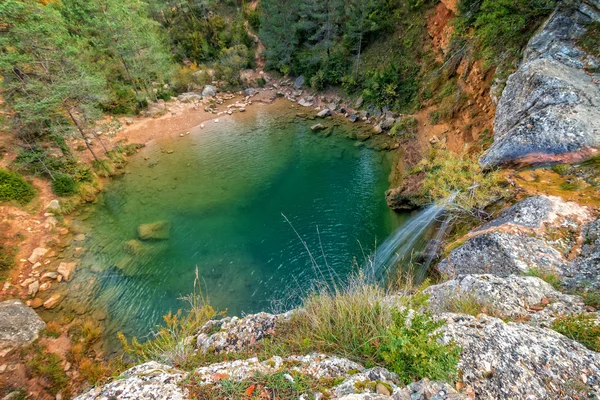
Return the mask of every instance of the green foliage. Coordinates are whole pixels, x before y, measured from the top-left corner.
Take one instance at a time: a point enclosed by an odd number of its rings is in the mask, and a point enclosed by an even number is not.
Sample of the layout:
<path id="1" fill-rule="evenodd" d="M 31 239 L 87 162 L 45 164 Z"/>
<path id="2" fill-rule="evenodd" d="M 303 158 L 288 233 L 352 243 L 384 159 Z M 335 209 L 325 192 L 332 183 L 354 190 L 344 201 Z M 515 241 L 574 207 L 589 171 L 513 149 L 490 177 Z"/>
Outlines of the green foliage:
<path id="1" fill-rule="evenodd" d="M 61 364 L 61 360 L 58 355 L 49 352 L 43 348 L 37 347 L 33 353 L 33 357 L 27 364 L 33 375 L 43 378 L 47 383 L 46 389 L 51 393 L 55 395 L 61 391 L 63 395 L 68 395 L 69 378 L 66 375 Z"/>
<path id="2" fill-rule="evenodd" d="M 504 0 L 460 0 L 459 5 L 459 18 L 457 25 L 459 35 L 465 35 L 472 29 L 473 35 L 479 46 L 479 53 L 490 63 L 495 65 L 502 64 L 511 66 L 519 56 L 521 50 L 543 20 L 547 16 L 553 11 L 557 4 L 557 0 L 526 0 L 522 1 Z"/>
<path id="3" fill-rule="evenodd" d="M 31 201 L 35 195 L 35 190 L 32 184 L 23 179 L 19 174 L 1 169 L 0 170 L 0 202 L 14 201 L 20 204 L 25 204 Z"/>
<path id="4" fill-rule="evenodd" d="M 562 286 L 560 278 L 556 273 L 551 271 L 545 270 L 538 268 L 532 268 L 527 271 L 525 275 L 539 278 L 553 286 L 556 289 L 561 289 Z"/>
<path id="5" fill-rule="evenodd" d="M 303 397 L 303 395 L 312 395 L 316 393 L 324 391 L 326 386 L 331 386 L 331 382 L 326 382 L 292 371 L 285 370 L 272 374 L 258 374 L 251 378 L 240 381 L 229 379 L 222 380 L 213 386 L 204 384 L 201 382 L 195 382 L 193 377 L 192 382 L 187 386 L 191 391 L 194 398 L 209 400 L 256 398 L 267 396 L 272 399 L 291 400 L 295 400 Z M 287 375 L 291 376 L 293 381 L 288 380 Z"/>
<path id="6" fill-rule="evenodd" d="M 594 21 L 589 24 L 585 33 L 580 38 L 578 42 L 579 46 L 589 53 L 597 57 L 600 57 L 600 22 Z"/>
<path id="7" fill-rule="evenodd" d="M 78 186 L 76 181 L 70 176 L 61 174 L 56 176 L 52 183 L 52 189 L 55 194 L 59 196 L 69 196 L 73 195 L 77 193 Z"/>
<path id="8" fill-rule="evenodd" d="M 16 249 L 8 246 L 4 244 L 0 244 L 0 271 L 9 269 L 15 265 L 16 259 Z"/>
<path id="9" fill-rule="evenodd" d="M 568 175 L 569 174 L 571 170 L 571 166 L 568 164 L 557 164 L 553 166 L 552 165 L 551 170 L 557 173 L 562 176 Z"/>
<path id="10" fill-rule="evenodd" d="M 564 315 L 555 319 L 552 324 L 552 329 L 570 338 L 579 342 L 591 350 L 596 352 L 600 351 L 600 325 L 597 324 L 595 315 L 591 313 L 579 313 L 581 314 L 569 315 Z"/>
<path id="11" fill-rule="evenodd" d="M 402 70 L 400 66 L 396 64 L 391 64 L 382 69 L 369 72 L 366 77 L 362 94 L 365 102 L 374 104 L 378 106 L 386 106 L 395 109 L 405 109 L 410 106 L 415 98 L 418 91 L 418 82 L 416 78 L 418 71 L 415 67 L 409 70 Z"/>
<path id="12" fill-rule="evenodd" d="M 242 44 L 229 48 L 223 49 L 220 54 L 218 60 L 214 65 L 215 77 L 226 82 L 231 85 L 240 85 L 240 71 L 249 67 L 250 65 L 250 54 L 247 47 Z"/>
<path id="13" fill-rule="evenodd" d="M 456 295 L 445 297 L 443 303 L 440 308 L 443 312 L 467 314 L 467 315 L 476 316 L 482 312 L 487 311 L 487 307 L 476 297 L 471 294 L 461 292 L 456 294 Z"/>
<path id="14" fill-rule="evenodd" d="M 419 163 L 411 173 L 425 172 L 421 188 L 421 195 L 430 202 L 447 198 L 456 193 L 454 201 L 450 207 L 455 211 L 468 213 L 486 208 L 490 204 L 509 195 L 506 185 L 500 173 L 496 171 L 485 173 L 481 170 L 477 159 L 473 156 L 462 154 L 455 154 L 445 148 L 432 148 L 429 157 Z"/>
<path id="15" fill-rule="evenodd" d="M 418 121 L 415 117 L 411 116 L 406 116 L 397 120 L 397 121 L 391 129 L 390 134 L 394 136 L 415 137 L 418 131 Z"/>
<path id="16" fill-rule="evenodd" d="M 389 370 L 398 374 L 402 383 L 408 384 L 426 377 L 433 380 L 453 381 L 457 376 L 457 365 L 460 358 L 461 349 L 453 343 L 445 344 L 439 343 L 442 335 L 439 329 L 445 323 L 435 319 L 429 312 L 410 314 L 409 310 L 393 311 L 393 323 L 384 332 L 383 336 L 376 340 L 375 345 L 370 344 L 370 348 L 384 363 Z"/>

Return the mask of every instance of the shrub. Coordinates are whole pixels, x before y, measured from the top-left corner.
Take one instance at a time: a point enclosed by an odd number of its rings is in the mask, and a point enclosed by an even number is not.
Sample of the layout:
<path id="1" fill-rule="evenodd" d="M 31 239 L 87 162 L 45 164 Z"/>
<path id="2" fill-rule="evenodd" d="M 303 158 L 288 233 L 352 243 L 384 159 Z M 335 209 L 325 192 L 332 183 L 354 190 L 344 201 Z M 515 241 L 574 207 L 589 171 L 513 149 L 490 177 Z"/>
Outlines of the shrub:
<path id="1" fill-rule="evenodd" d="M 15 265 L 16 257 L 15 259 L 16 253 L 16 249 L 7 246 L 3 244 L 0 244 L 0 271 L 10 268 Z"/>
<path id="2" fill-rule="evenodd" d="M 581 47 L 589 53 L 597 57 L 600 57 L 600 22 L 596 21 L 592 21 L 589 25 L 586 32 L 581 37 L 578 42 L 579 46 Z"/>
<path id="3" fill-rule="evenodd" d="M 398 136 L 403 135 L 401 136 L 413 137 L 417 135 L 418 129 L 418 119 L 412 116 L 407 116 L 398 120 L 391 129 L 390 134 L 394 136 Z"/>
<path id="4" fill-rule="evenodd" d="M 32 184 L 23 179 L 20 175 L 15 172 L 12 172 L 0 169 L 0 202 L 15 201 L 20 204 L 25 204 L 31 201 L 35 195 L 35 190 Z"/>
<path id="5" fill-rule="evenodd" d="M 53 353 L 48 352 L 44 349 L 40 347 L 34 349 L 34 356 L 27 364 L 33 375 L 43 378 L 47 382 L 46 387 L 50 393 L 56 395 L 59 391 L 65 396 L 69 383 L 69 379 L 66 375 L 61 364 L 61 360 L 59 356 Z"/>
<path id="6" fill-rule="evenodd" d="M 445 148 L 433 148 L 428 158 L 419 163 L 412 173 L 425 172 L 420 194 L 430 202 L 447 198 L 455 194 L 454 203 L 450 206 L 453 211 L 472 213 L 481 211 L 492 203 L 510 195 L 505 186 L 504 181 L 500 173 L 495 171 L 487 173 L 482 171 L 476 158 L 470 155 L 462 154 L 455 154 Z"/>
<path id="7" fill-rule="evenodd" d="M 69 196 L 73 195 L 77 193 L 78 185 L 76 181 L 70 176 L 65 174 L 57 175 L 52 182 L 52 189 L 55 194 L 59 196 Z"/>
<path id="8" fill-rule="evenodd" d="M 457 375 L 457 367 L 461 351 L 454 343 L 444 344 L 439 343 L 442 335 L 439 329 L 445 324 L 441 321 L 435 320 L 430 313 L 415 313 L 411 316 L 410 310 L 393 311 L 393 323 L 384 332 L 381 338 L 370 343 L 370 350 L 375 352 L 389 370 L 398 374 L 402 383 L 407 384 L 426 377 L 433 380 L 453 381 Z"/>
<path id="9" fill-rule="evenodd" d="M 595 315 L 590 313 L 579 313 L 581 314 L 569 315 L 564 315 L 555 319 L 552 324 L 552 329 L 574 340 L 579 342 L 591 350 L 596 352 L 600 351 L 600 325 L 597 324 Z"/>

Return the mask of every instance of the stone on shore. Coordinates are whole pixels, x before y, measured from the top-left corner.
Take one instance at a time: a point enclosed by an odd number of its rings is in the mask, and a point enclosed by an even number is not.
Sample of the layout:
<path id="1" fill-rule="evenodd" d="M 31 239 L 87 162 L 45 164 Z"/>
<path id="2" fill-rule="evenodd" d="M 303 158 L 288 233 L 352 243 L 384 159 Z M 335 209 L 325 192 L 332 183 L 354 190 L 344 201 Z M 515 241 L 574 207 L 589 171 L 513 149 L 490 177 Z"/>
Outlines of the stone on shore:
<path id="1" fill-rule="evenodd" d="M 206 85 L 203 90 L 202 93 L 202 97 L 204 98 L 213 97 L 217 95 L 218 89 L 214 86 L 210 85 Z"/>
<path id="2" fill-rule="evenodd" d="M 31 343 L 37 339 L 41 330 L 45 328 L 45 323 L 36 313 L 32 308 L 26 306 L 19 300 L 8 300 L 0 303 L 0 357 L 4 356 L 14 349 Z"/>
<path id="3" fill-rule="evenodd" d="M 48 249 L 40 247 L 39 247 L 35 249 L 34 249 L 31 255 L 28 259 L 28 261 L 32 264 L 34 264 L 38 262 L 48 251 Z"/>
<path id="4" fill-rule="evenodd" d="M 57 269 L 57 273 L 61 275 L 66 281 L 69 281 L 73 272 L 77 265 L 77 263 L 73 262 L 67 263 L 62 261 Z"/>
<path id="5" fill-rule="evenodd" d="M 158 221 L 158 222 L 147 224 L 143 224 L 138 226 L 138 235 L 141 240 L 166 240 L 170 238 L 171 223 L 168 221 Z"/>
<path id="6" fill-rule="evenodd" d="M 327 108 L 324 109 L 317 113 L 316 117 L 319 118 L 324 118 L 330 116 L 331 116 L 331 110 Z"/>

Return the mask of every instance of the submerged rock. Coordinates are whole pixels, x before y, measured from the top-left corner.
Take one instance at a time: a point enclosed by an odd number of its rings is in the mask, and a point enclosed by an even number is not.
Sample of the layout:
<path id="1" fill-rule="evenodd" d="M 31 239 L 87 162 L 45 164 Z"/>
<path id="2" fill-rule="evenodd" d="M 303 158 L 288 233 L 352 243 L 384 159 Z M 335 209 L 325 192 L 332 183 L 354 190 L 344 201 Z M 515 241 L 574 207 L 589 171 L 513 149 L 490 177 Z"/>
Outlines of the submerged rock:
<path id="1" fill-rule="evenodd" d="M 69 281 L 72 274 L 77 265 L 77 264 L 73 262 L 69 263 L 62 262 L 57 269 L 57 273 L 61 275 L 67 281 Z"/>
<path id="2" fill-rule="evenodd" d="M 530 41 L 525 51 L 523 62 L 515 74 L 510 76 L 498 105 L 494 126 L 494 143 L 480 160 L 482 167 L 489 168 L 512 163 L 529 163 L 581 159 L 594 153 L 592 149 L 600 149 L 600 87 L 596 82 L 597 77 L 585 71 L 588 65 L 598 65 L 599 60 L 579 48 L 577 42 L 593 21 L 600 21 L 600 5 L 597 0 L 584 0 L 579 2 L 567 2 L 558 9 Z"/>
<path id="3" fill-rule="evenodd" d="M 171 223 L 168 221 L 161 221 L 153 223 L 147 224 L 143 224 L 138 227 L 138 235 L 141 240 L 166 240 L 170 238 Z"/>
<path id="4" fill-rule="evenodd" d="M 0 303 L 0 357 L 4 356 L 14 349 L 31 343 L 37 339 L 41 330 L 45 328 L 45 323 L 32 308 L 26 306 L 19 300 L 7 300 Z"/>
<path id="5" fill-rule="evenodd" d="M 133 239 L 126 242 L 125 241 L 124 248 L 125 252 L 133 256 L 138 256 L 144 253 L 145 248 L 142 242 L 138 240 L 134 239 Z"/>
<path id="6" fill-rule="evenodd" d="M 489 317 L 475 317 L 453 314 L 447 314 L 442 317 L 446 323 L 441 329 L 445 341 L 453 340 L 463 349 L 459 366 L 460 374 L 466 390 L 473 389 L 476 398 L 481 399 L 516 398 L 521 399 L 550 399 L 586 397 L 587 393 L 600 394 L 600 354 L 590 351 L 580 344 L 552 330 L 513 322 L 505 323 L 500 319 Z"/>
<path id="7" fill-rule="evenodd" d="M 177 400 L 189 399 L 187 391 L 180 385 L 189 374 L 165 365 L 154 362 L 149 362 L 132 368 L 126 371 L 117 379 L 100 387 L 95 388 L 75 398 L 77 400 L 134 399 Z"/>

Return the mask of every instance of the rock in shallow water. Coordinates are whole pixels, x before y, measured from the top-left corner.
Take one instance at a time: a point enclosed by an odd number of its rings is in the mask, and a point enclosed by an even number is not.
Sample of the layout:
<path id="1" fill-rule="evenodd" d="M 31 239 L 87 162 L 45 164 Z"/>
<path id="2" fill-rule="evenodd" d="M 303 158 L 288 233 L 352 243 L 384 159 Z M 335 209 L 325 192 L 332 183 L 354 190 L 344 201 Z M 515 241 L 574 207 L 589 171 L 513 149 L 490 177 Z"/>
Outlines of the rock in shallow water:
<path id="1" fill-rule="evenodd" d="M 160 221 L 153 223 L 147 224 L 143 224 L 138 227 L 138 235 L 141 240 L 165 240 L 170 238 L 171 223 L 167 221 Z"/>

